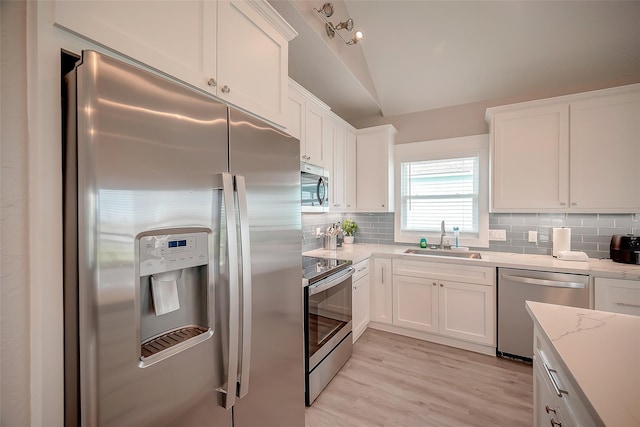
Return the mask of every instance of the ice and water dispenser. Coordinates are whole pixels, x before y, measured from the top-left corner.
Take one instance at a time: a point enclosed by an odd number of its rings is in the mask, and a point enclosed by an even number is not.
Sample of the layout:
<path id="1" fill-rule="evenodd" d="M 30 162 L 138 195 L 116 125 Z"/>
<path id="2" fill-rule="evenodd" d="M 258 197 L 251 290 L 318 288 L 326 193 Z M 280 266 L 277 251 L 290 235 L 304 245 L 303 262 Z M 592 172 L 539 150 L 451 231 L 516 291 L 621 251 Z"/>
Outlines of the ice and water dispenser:
<path id="1" fill-rule="evenodd" d="M 158 360 L 175 353 L 210 336 L 213 328 L 210 302 L 212 290 L 209 285 L 209 243 L 210 229 L 187 230 L 177 229 L 175 230 L 160 230 L 142 233 L 138 236 L 139 250 L 140 350 L 141 362 Z M 198 336 L 200 340 L 190 340 Z"/>

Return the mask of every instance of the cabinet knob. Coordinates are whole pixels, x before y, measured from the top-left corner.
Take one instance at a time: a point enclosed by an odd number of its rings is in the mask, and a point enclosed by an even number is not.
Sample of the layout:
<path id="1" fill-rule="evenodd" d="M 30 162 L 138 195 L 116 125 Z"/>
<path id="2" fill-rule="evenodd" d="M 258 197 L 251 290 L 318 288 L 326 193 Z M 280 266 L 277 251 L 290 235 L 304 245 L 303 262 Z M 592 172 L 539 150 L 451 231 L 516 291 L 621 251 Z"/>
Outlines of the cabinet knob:
<path id="1" fill-rule="evenodd" d="M 443 284 L 441 282 L 440 287 L 443 287 Z"/>
<path id="2" fill-rule="evenodd" d="M 216 80 L 214 78 L 210 78 L 207 83 L 209 87 L 215 87 L 217 84 Z"/>
<path id="3" fill-rule="evenodd" d="M 576 202 L 572 202 L 571 205 L 572 206 L 577 206 L 577 203 Z"/>
<path id="4" fill-rule="evenodd" d="M 552 412 L 555 414 L 557 413 L 556 410 L 557 409 L 550 408 L 549 405 L 545 405 L 545 410 L 548 415 L 551 411 Z"/>
<path id="5" fill-rule="evenodd" d="M 560 202 L 561 207 L 562 206 L 566 206 L 566 203 L 564 202 Z"/>
<path id="6" fill-rule="evenodd" d="M 222 92 L 226 94 L 230 93 L 230 88 L 226 85 L 224 85 L 221 90 Z"/>
<path id="7" fill-rule="evenodd" d="M 433 282 L 433 286 L 437 286 L 437 283 L 435 282 Z"/>
<path id="8" fill-rule="evenodd" d="M 384 208 L 386 206 L 383 204 L 380 206 Z"/>

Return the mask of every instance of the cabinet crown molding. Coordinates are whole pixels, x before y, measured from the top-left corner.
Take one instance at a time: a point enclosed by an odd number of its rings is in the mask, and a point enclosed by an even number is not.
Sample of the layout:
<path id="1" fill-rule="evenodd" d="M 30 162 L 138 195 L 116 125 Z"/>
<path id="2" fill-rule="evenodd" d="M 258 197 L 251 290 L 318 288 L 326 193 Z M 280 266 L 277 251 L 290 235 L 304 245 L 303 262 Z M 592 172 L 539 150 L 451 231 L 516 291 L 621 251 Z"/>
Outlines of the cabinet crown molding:
<path id="1" fill-rule="evenodd" d="M 298 32 L 269 4 L 266 0 L 247 0 L 247 4 L 253 8 L 266 20 L 275 28 L 289 41 L 293 40 L 294 38 L 298 36 Z"/>
<path id="2" fill-rule="evenodd" d="M 534 107 L 560 104 L 564 103 L 566 104 L 580 100 L 591 99 L 603 96 L 607 96 L 626 93 L 636 91 L 640 91 L 640 83 L 628 85 L 609 88 L 560 96 L 504 105 L 487 108 L 485 116 L 485 121 L 490 124 L 492 118 L 495 114 L 507 111 L 515 111 Z"/>

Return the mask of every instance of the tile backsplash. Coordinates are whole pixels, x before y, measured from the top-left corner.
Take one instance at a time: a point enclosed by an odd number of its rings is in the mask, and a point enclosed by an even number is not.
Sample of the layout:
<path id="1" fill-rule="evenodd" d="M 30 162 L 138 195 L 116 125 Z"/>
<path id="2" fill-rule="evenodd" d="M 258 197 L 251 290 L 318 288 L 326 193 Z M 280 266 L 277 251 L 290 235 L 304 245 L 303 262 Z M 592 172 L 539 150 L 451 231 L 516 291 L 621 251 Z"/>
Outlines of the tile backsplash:
<path id="1" fill-rule="evenodd" d="M 612 234 L 640 234 L 640 214 L 540 214 L 492 213 L 489 220 L 491 229 L 506 230 L 506 241 L 490 241 L 490 248 L 480 248 L 482 250 L 531 254 L 552 254 L 552 228 L 557 227 L 571 227 L 571 250 L 584 251 L 590 258 L 609 258 L 609 245 Z M 322 239 L 315 237 L 317 227 L 323 231 L 331 224 L 351 217 L 358 225 L 355 243 L 394 244 L 394 213 L 351 213 L 343 214 L 335 213 L 319 214 L 302 214 L 303 252 L 322 247 Z M 528 231 L 536 231 L 538 235 L 538 243 L 528 243 Z"/>

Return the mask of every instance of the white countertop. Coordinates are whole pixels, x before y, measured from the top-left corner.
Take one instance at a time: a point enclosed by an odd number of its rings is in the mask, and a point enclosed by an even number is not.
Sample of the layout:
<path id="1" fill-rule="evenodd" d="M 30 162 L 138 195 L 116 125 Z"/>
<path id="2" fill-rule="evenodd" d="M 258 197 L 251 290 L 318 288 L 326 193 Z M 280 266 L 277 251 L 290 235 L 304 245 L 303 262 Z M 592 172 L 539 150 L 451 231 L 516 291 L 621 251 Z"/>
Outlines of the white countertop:
<path id="1" fill-rule="evenodd" d="M 607 259 L 591 259 L 585 262 L 575 261 L 565 261 L 559 260 L 549 255 L 536 255 L 483 251 L 479 251 L 483 259 L 477 259 L 438 257 L 410 254 L 405 254 L 404 251 L 410 248 L 417 249 L 417 246 L 362 244 L 343 244 L 343 247 L 333 251 L 320 249 L 304 252 L 302 255 L 328 258 L 350 259 L 354 264 L 372 256 L 397 257 L 403 257 L 409 259 L 418 259 L 470 265 L 489 264 L 489 266 L 541 270 L 583 274 L 598 277 L 621 278 L 635 280 L 640 280 L 640 265 L 616 263 Z"/>
<path id="2" fill-rule="evenodd" d="M 583 400 L 588 410 L 596 412 L 606 426 L 640 426 L 640 317 L 529 301 L 526 306 L 534 321 L 551 342 L 566 372 L 575 386 L 580 390 L 586 399 Z"/>

